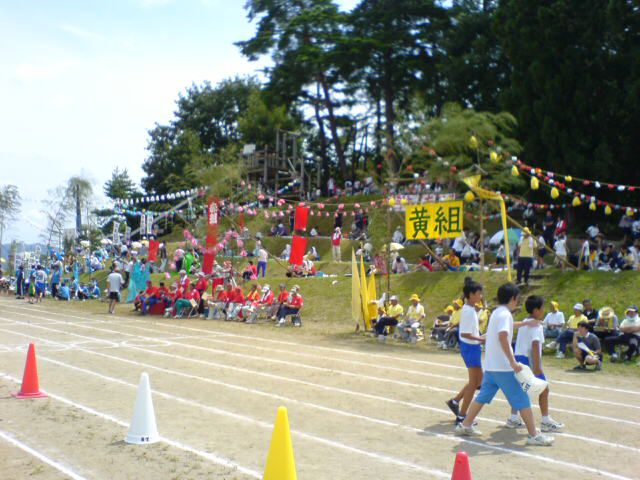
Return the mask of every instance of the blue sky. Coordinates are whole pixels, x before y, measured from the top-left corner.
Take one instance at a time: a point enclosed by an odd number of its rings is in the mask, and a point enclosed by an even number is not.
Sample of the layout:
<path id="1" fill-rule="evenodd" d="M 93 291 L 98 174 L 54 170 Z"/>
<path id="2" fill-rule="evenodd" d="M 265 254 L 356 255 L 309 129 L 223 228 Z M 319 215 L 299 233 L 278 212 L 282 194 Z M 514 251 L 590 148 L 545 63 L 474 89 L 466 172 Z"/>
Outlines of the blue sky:
<path id="1" fill-rule="evenodd" d="M 12 183 L 18 186 L 23 197 L 22 221 L 14 223 L 5 234 L 5 243 L 15 238 L 30 242 L 37 240 L 43 222 L 41 209 L 47 190 L 60 184 L 73 175 L 84 174 L 94 181 L 94 189 L 101 194 L 103 185 L 115 167 L 126 168 L 137 181 L 141 178 L 148 130 L 157 122 L 166 122 L 171 116 L 177 94 L 191 83 L 216 82 L 229 76 L 253 73 L 265 66 L 266 61 L 251 63 L 242 58 L 233 42 L 251 37 L 254 28 L 245 17 L 244 0 L 114 0 L 107 1 L 66 0 L 0 0 L 0 184 Z M 347 9 L 355 6 L 357 0 L 340 0 L 339 4 Z"/>

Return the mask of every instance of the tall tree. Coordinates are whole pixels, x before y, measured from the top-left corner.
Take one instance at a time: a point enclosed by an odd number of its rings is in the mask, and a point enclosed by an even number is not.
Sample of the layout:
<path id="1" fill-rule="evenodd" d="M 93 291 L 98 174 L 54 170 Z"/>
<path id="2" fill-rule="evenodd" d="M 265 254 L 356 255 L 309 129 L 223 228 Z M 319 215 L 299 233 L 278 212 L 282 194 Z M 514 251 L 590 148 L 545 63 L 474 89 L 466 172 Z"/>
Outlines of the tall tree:
<path id="1" fill-rule="evenodd" d="M 143 169 L 146 175 L 142 180 L 142 186 L 147 193 L 163 194 L 198 185 L 198 179 L 187 175 L 185 168 L 191 162 L 213 164 L 225 148 L 241 139 L 238 123 L 241 116 L 247 109 L 250 96 L 260 89 L 254 78 L 236 78 L 226 80 L 215 86 L 206 83 L 201 86 L 191 86 L 177 101 L 177 108 L 174 119 L 167 125 L 156 125 L 149 133 L 149 138 L 147 147 L 148 155 L 143 164 Z"/>
<path id="2" fill-rule="evenodd" d="M 395 147 L 397 108 L 406 108 L 414 94 L 419 90 L 425 90 L 427 86 L 433 88 L 440 43 L 448 22 L 447 11 L 435 0 L 362 0 L 350 15 L 350 35 L 345 44 L 353 56 L 353 76 L 365 79 L 371 98 L 384 102 L 384 128 L 389 166 L 395 173 L 400 165 Z"/>
<path id="3" fill-rule="evenodd" d="M 130 177 L 126 168 L 121 171 L 117 166 L 113 171 L 110 179 L 105 182 L 103 189 L 104 195 L 113 200 L 130 198 L 137 193 L 137 188 L 134 182 Z"/>
<path id="4" fill-rule="evenodd" d="M 250 21 L 257 21 L 257 28 L 254 37 L 237 43 L 243 54 L 251 60 L 267 55 L 271 56 L 275 66 L 268 70 L 270 91 L 277 93 L 285 102 L 305 99 L 315 110 L 315 117 L 322 141 L 322 153 L 326 156 L 325 139 L 325 120 L 339 170 L 343 177 L 347 174 L 346 156 L 340 129 L 340 101 L 336 99 L 336 88 L 341 80 L 335 62 L 335 49 L 344 31 L 344 16 L 332 0 L 248 0 L 245 7 Z M 326 157 L 323 163 L 327 164 Z"/>
<path id="5" fill-rule="evenodd" d="M 3 237 L 4 231 L 12 221 L 16 220 L 17 216 L 20 211 L 21 203 L 21 199 L 18 188 L 13 185 L 4 185 L 0 187 L 0 254 L 1 256 L 3 241 Z"/>
<path id="6" fill-rule="evenodd" d="M 638 182 L 640 178 L 636 166 L 639 143 L 636 126 L 640 123 L 640 12 L 636 1 L 630 0 L 543 0 L 536 2 L 524 0 L 503 0 L 496 11 L 496 26 L 501 43 L 511 64 L 510 86 L 505 96 L 505 106 L 518 117 L 527 158 L 531 163 L 586 178 L 600 177 L 627 183 Z"/>
<path id="7" fill-rule="evenodd" d="M 93 188 L 90 180 L 81 176 L 73 176 L 68 180 L 65 193 L 66 198 L 65 200 L 67 205 L 71 205 L 75 208 L 76 218 L 76 240 L 81 236 L 82 228 L 82 212 L 83 206 L 87 214 L 87 221 L 88 217 L 89 205 L 93 195 Z"/>

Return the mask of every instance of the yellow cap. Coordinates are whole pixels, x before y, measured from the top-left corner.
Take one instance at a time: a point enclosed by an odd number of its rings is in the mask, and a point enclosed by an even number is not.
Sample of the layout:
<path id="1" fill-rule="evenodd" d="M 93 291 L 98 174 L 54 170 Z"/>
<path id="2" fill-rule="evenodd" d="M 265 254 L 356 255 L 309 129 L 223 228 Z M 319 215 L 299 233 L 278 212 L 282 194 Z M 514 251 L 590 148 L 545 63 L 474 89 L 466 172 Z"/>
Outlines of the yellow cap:
<path id="1" fill-rule="evenodd" d="M 414 293 L 410 298 L 410 301 L 414 301 L 414 300 L 419 302 L 420 300 L 419 296 L 418 295 Z"/>
<path id="2" fill-rule="evenodd" d="M 459 306 L 457 307 L 462 307 L 464 304 L 462 300 L 461 299 L 457 299 L 452 302 L 453 304 Z"/>

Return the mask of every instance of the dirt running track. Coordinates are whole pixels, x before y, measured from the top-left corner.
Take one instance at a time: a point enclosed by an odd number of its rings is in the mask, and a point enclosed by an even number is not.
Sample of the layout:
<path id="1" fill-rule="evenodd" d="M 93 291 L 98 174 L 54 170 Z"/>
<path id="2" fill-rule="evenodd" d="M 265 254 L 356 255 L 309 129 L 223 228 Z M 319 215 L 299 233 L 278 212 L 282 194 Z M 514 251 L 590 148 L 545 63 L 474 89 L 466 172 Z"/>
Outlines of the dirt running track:
<path id="1" fill-rule="evenodd" d="M 331 343 L 261 325 L 248 325 L 196 320 L 175 321 L 77 312 L 55 303 L 33 306 L 9 299 L 1 299 L 0 312 L 0 478 L 175 479 L 260 479 L 276 411 L 281 404 L 288 407 L 299 478 L 303 480 L 344 480 L 450 478 L 455 452 L 463 450 L 470 454 L 474 479 L 640 479 L 640 380 L 596 374 L 575 374 L 547 367 L 552 384 L 552 415 L 566 424 L 566 433 L 557 435 L 554 447 L 525 447 L 525 432 L 501 428 L 509 408 L 501 396 L 483 411 L 478 424 L 484 435 L 465 442 L 453 435 L 452 417 L 443 402 L 462 385 L 466 374 L 459 356 L 390 347 L 366 341 Z M 129 423 L 141 371 L 149 373 L 161 442 L 146 446 L 129 446 L 122 441 Z M 28 342 L 36 342 L 41 387 L 51 395 L 48 399 L 17 401 L 8 394 L 19 387 Z"/>

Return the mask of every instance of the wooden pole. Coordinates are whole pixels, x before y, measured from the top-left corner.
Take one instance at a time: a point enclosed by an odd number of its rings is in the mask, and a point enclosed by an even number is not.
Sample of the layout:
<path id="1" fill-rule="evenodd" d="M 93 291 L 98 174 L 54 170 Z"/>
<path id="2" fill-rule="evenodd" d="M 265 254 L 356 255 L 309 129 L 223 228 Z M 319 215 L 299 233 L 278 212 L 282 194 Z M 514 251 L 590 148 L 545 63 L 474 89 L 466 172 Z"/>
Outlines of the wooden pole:
<path id="1" fill-rule="evenodd" d="M 480 198 L 480 261 L 481 271 L 484 271 L 485 261 L 484 238 L 484 199 Z"/>

